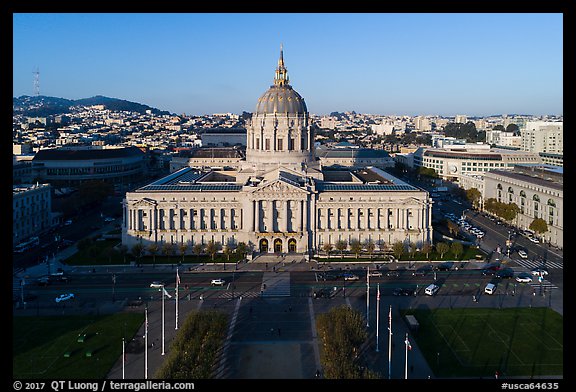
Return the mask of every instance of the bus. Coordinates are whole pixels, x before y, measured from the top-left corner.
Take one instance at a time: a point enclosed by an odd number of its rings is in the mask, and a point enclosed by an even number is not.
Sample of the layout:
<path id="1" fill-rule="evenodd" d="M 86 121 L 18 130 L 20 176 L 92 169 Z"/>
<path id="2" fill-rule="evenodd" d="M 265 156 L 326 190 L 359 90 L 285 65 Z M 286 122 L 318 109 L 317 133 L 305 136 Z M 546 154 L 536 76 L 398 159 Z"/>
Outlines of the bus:
<path id="1" fill-rule="evenodd" d="M 31 237 L 30 239 L 17 245 L 14 250 L 15 253 L 22 253 L 34 247 L 39 245 L 40 241 L 39 242 L 39 237 Z"/>

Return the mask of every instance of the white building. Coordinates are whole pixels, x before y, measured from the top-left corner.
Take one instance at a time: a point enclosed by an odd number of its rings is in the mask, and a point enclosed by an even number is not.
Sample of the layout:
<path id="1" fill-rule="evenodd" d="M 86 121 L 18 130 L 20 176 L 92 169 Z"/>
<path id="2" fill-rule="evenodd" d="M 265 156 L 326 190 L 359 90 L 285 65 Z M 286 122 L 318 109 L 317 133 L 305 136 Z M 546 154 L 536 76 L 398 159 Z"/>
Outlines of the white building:
<path id="1" fill-rule="evenodd" d="M 522 149 L 525 151 L 563 154 L 563 122 L 530 121 L 525 123 L 526 124 L 521 136 L 522 136 Z"/>
<path id="2" fill-rule="evenodd" d="M 345 168 L 333 170 L 322 169 L 314 149 L 314 127 L 311 123 L 304 99 L 291 87 L 281 51 L 273 84 L 259 99 L 251 119 L 247 124 L 247 143 L 246 156 L 238 170 L 216 170 L 204 171 L 185 168 L 125 195 L 122 243 L 130 247 L 137 243 L 144 245 L 169 243 L 189 245 L 188 254 L 194 244 L 214 241 L 224 245 L 231 243 L 245 242 L 261 253 L 282 252 L 315 253 L 326 243 L 334 244 L 339 240 L 371 240 L 386 247 L 397 241 L 412 242 L 418 245 L 432 241 L 432 201 L 426 191 L 408 184 L 375 167 L 350 170 Z"/>

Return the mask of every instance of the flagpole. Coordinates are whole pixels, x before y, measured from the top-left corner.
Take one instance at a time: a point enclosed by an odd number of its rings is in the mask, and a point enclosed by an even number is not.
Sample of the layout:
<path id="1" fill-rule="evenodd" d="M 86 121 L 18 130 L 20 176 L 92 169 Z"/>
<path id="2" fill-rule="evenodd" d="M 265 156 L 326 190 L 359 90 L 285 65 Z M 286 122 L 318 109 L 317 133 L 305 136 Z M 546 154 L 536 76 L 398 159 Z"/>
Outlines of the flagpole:
<path id="1" fill-rule="evenodd" d="M 404 379 L 407 379 L 408 377 L 408 350 L 409 346 L 408 333 L 406 333 L 405 346 L 405 370 Z"/>
<path id="2" fill-rule="evenodd" d="M 122 341 L 122 379 L 125 379 L 125 340 L 123 336 Z"/>
<path id="3" fill-rule="evenodd" d="M 165 291 L 166 293 L 165 288 L 163 284 L 162 286 L 162 294 L 161 292 L 162 298 L 162 351 L 161 356 L 165 355 Z"/>
<path id="4" fill-rule="evenodd" d="M 179 294 L 178 296 L 179 288 L 179 282 L 180 280 L 178 272 L 178 267 L 176 270 L 176 293 L 175 298 L 176 306 L 176 310 L 175 315 L 176 313 L 175 320 L 175 330 L 178 330 L 178 310 Z"/>
<path id="5" fill-rule="evenodd" d="M 388 358 L 388 378 L 391 379 L 391 367 L 392 347 L 392 319 L 391 304 L 389 307 L 389 328 L 388 326 L 389 333 Z"/>
<path id="6" fill-rule="evenodd" d="M 147 311 L 147 307 L 146 305 L 145 312 L 145 379 L 149 378 L 148 377 L 148 320 Z"/>
<path id="7" fill-rule="evenodd" d="M 377 306 L 376 325 L 376 352 L 379 352 L 379 311 L 380 297 L 379 282 L 377 285 Z"/>
<path id="8" fill-rule="evenodd" d="M 369 267 L 368 265 L 367 272 L 367 302 L 366 307 L 367 305 L 366 312 L 366 318 L 367 324 L 366 322 L 366 327 L 369 327 L 369 295 L 370 291 L 369 280 L 370 273 L 369 271 Z"/>

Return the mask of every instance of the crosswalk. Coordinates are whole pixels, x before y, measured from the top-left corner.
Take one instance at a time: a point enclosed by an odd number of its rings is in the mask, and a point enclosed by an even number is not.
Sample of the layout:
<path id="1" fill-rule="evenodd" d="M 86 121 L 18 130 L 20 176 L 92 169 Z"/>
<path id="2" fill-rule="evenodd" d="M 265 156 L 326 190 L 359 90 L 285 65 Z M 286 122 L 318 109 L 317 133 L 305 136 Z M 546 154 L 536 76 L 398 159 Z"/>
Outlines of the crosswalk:
<path id="1" fill-rule="evenodd" d="M 532 287 L 536 290 L 539 290 L 540 288 L 548 290 L 557 289 L 558 289 L 558 287 L 544 278 L 541 283 L 538 281 L 538 277 L 537 276 L 533 276 L 533 281 L 527 284 Z M 516 275 L 522 272 L 526 272 L 526 268 L 529 268 L 524 266 L 523 266 L 520 266 L 516 267 L 511 267 L 514 271 Z M 529 267 L 532 268 L 534 267 Z"/>
<path id="2" fill-rule="evenodd" d="M 243 298 L 255 298 L 260 296 L 261 294 L 260 293 L 255 291 L 239 292 L 226 291 L 224 292 L 219 294 L 217 298 L 224 299 L 231 299 L 238 298 L 241 296 Z"/>
<path id="3" fill-rule="evenodd" d="M 290 296 L 291 292 L 290 281 L 290 273 L 288 272 L 276 273 L 278 272 L 267 272 L 263 274 L 262 287 L 262 297 L 283 297 Z"/>
<path id="4" fill-rule="evenodd" d="M 518 264 L 526 268 L 530 269 L 543 265 L 542 262 L 525 259 L 514 259 L 513 261 Z M 550 269 L 563 269 L 563 263 L 549 261 L 545 263 L 545 266 L 549 268 Z"/>

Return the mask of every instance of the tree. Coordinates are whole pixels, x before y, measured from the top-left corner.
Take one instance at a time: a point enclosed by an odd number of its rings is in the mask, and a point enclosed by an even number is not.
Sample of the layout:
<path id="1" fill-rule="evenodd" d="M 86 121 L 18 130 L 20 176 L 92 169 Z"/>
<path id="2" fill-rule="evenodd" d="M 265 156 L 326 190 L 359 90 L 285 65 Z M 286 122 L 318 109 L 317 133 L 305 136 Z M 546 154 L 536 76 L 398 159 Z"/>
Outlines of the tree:
<path id="1" fill-rule="evenodd" d="M 193 249 L 193 253 L 199 258 L 203 251 L 204 251 L 204 246 L 202 245 L 204 244 L 198 243 L 194 245 L 192 251 Z"/>
<path id="2" fill-rule="evenodd" d="M 541 218 L 535 218 L 531 223 L 529 226 L 529 229 L 539 234 L 540 234 L 544 233 L 548 231 L 548 226 L 545 220 Z"/>
<path id="3" fill-rule="evenodd" d="M 206 252 L 211 256 L 212 261 L 214 261 L 215 255 L 220 249 L 220 243 L 212 240 L 210 240 L 207 244 L 206 248 Z"/>
<path id="4" fill-rule="evenodd" d="M 242 258 L 244 258 L 248 251 L 248 247 L 246 243 L 244 242 L 239 242 L 236 248 L 236 252 L 241 255 Z"/>
<path id="5" fill-rule="evenodd" d="M 174 245 L 171 243 L 164 243 L 162 247 L 162 252 L 164 256 L 171 256 L 174 251 Z"/>
<path id="6" fill-rule="evenodd" d="M 427 241 L 423 243 L 422 248 L 422 253 L 423 251 L 426 255 L 427 260 L 429 258 L 429 254 L 432 250 L 432 244 L 429 242 Z"/>
<path id="7" fill-rule="evenodd" d="M 450 248 L 456 259 L 459 259 L 459 257 L 463 252 L 463 247 L 461 243 L 457 241 L 453 241 L 450 247 Z"/>
<path id="8" fill-rule="evenodd" d="M 400 259 L 403 254 L 405 249 L 402 241 L 396 241 L 393 246 L 393 252 L 397 259 Z"/>
<path id="9" fill-rule="evenodd" d="M 480 205 L 481 195 L 480 191 L 476 188 L 471 188 L 467 190 L 466 191 L 466 198 L 470 201 L 474 208 L 479 208 Z"/>
<path id="10" fill-rule="evenodd" d="M 323 244 L 322 249 L 327 255 L 328 259 L 330 258 L 330 252 L 332 251 L 333 247 L 334 246 L 330 243 L 328 242 Z"/>
<path id="11" fill-rule="evenodd" d="M 369 254 L 370 255 L 370 259 L 372 259 L 372 256 L 375 250 L 376 246 L 373 240 L 369 239 L 368 238 L 365 242 L 364 246 L 366 250 Z"/>
<path id="12" fill-rule="evenodd" d="M 457 235 L 458 231 L 459 231 L 459 227 L 457 224 L 450 220 L 447 220 L 447 227 L 449 231 L 452 235 Z"/>
<path id="13" fill-rule="evenodd" d="M 223 250 L 224 253 L 227 257 L 227 261 L 230 261 L 230 256 L 234 253 L 235 247 L 236 246 L 232 243 L 227 243 L 229 244 L 226 244 Z"/>
<path id="14" fill-rule="evenodd" d="M 346 241 L 344 240 L 338 240 L 335 245 L 336 248 L 339 252 L 340 250 L 341 258 L 342 260 L 343 258 L 343 251 L 346 250 L 348 245 Z"/>
<path id="15" fill-rule="evenodd" d="M 516 124 L 510 123 L 512 124 L 508 124 L 506 128 L 506 132 L 510 132 L 517 133 L 519 130 L 519 128 L 517 124 Z"/>
<path id="16" fill-rule="evenodd" d="M 355 255 L 357 259 L 362 250 L 362 246 L 359 240 L 355 239 L 354 239 L 350 241 L 350 248 L 351 250 Z"/>
<path id="17" fill-rule="evenodd" d="M 142 257 L 144 250 L 144 246 L 141 244 L 143 243 L 138 242 L 132 246 L 131 252 L 132 254 L 136 259 L 138 264 L 140 263 L 140 258 Z"/>
<path id="18" fill-rule="evenodd" d="M 412 242 L 411 241 L 409 245 L 410 257 L 413 259 L 417 250 L 417 248 L 416 243 Z"/>
<path id="19" fill-rule="evenodd" d="M 449 251 L 450 248 L 448 244 L 443 242 L 441 242 L 436 245 L 436 249 L 440 254 L 440 258 L 442 259 L 445 253 Z"/>
<path id="20" fill-rule="evenodd" d="M 119 253 L 122 255 L 124 263 L 126 263 L 126 255 L 128 252 L 128 247 L 125 245 L 121 245 L 119 248 Z"/>
<path id="21" fill-rule="evenodd" d="M 188 248 L 188 244 L 183 242 L 179 245 L 179 250 L 182 257 L 182 258 L 181 262 L 184 263 L 184 259 L 185 253 Z"/>
<path id="22" fill-rule="evenodd" d="M 155 268 L 155 265 L 156 255 L 159 251 L 159 245 L 155 242 L 153 243 L 151 243 L 148 247 L 148 251 L 153 257 L 153 268 Z"/>

